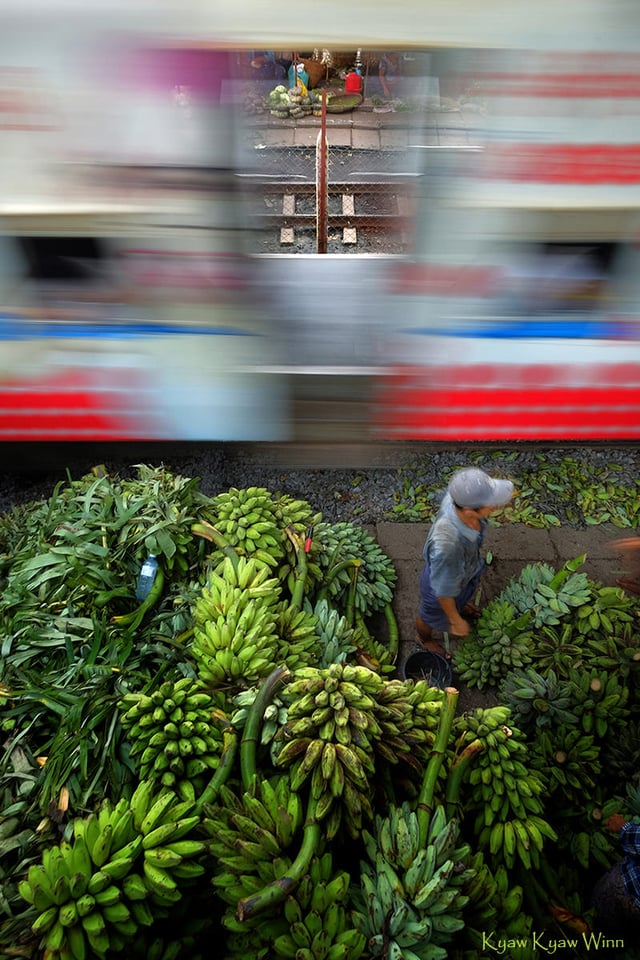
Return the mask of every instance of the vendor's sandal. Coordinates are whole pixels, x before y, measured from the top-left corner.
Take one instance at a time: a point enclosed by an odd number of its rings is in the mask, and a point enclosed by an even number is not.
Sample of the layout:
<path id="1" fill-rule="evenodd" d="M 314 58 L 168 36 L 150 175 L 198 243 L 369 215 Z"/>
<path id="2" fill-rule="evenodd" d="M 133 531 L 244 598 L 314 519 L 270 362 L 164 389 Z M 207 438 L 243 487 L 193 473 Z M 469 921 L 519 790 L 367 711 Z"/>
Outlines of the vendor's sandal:
<path id="1" fill-rule="evenodd" d="M 452 659 L 451 653 L 435 641 L 428 641 L 428 642 L 420 640 L 421 646 L 428 652 L 438 654 L 448 661 Z"/>
<path id="2" fill-rule="evenodd" d="M 622 577 L 616 580 L 616 584 L 629 593 L 636 595 L 640 595 L 640 580 L 631 578 Z"/>
<path id="3" fill-rule="evenodd" d="M 482 613 L 481 609 L 471 602 L 467 602 L 463 607 L 462 612 L 465 617 L 469 619 L 479 619 Z"/>

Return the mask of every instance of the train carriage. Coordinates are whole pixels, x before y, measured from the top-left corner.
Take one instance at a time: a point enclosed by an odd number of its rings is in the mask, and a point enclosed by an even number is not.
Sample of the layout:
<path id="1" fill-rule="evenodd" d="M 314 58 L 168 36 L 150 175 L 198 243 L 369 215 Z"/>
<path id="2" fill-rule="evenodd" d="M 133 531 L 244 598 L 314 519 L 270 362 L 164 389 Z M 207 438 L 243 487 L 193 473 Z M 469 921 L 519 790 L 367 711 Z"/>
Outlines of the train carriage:
<path id="1" fill-rule="evenodd" d="M 5 5 L 0 51 L 0 410 L 0 440 L 278 440 L 405 439 L 429 441 L 635 439 L 640 429 L 640 390 L 638 221 L 640 192 L 640 73 L 639 12 L 629 0 L 581 0 L 579 17 L 548 2 L 462 4 L 405 2 L 397 9 L 361 0 L 347 9 L 329 0 L 308 21 L 250 0 L 241 8 L 163 1 L 150 10 L 144 0 L 90 11 L 69 1 Z M 404 50 L 413 62 L 428 64 L 430 99 L 409 146 L 397 151 L 394 170 L 413 180 L 409 249 L 395 256 L 256 255 L 251 243 L 243 191 L 245 120 L 234 99 L 239 62 L 262 48 L 340 51 Z M 430 122 L 454 105 L 457 127 L 446 136 Z"/>

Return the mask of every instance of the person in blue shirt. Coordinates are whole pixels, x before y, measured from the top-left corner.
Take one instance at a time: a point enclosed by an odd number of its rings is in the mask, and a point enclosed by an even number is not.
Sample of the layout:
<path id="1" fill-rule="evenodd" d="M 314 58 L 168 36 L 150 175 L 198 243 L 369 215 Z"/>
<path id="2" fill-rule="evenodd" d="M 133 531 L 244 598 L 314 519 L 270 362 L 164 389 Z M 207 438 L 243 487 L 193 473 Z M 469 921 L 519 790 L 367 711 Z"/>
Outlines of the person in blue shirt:
<path id="1" fill-rule="evenodd" d="M 443 648 L 433 640 L 433 629 L 460 637 L 467 636 L 471 628 L 467 618 L 479 615 L 472 599 L 478 587 L 485 564 L 481 551 L 485 536 L 489 515 L 496 509 L 505 505 L 512 499 L 514 487 L 512 481 L 492 478 L 476 467 L 458 470 L 452 477 L 435 520 L 429 531 L 423 550 L 425 563 L 419 584 L 420 605 L 416 623 L 417 637 L 424 647 L 447 656 Z"/>

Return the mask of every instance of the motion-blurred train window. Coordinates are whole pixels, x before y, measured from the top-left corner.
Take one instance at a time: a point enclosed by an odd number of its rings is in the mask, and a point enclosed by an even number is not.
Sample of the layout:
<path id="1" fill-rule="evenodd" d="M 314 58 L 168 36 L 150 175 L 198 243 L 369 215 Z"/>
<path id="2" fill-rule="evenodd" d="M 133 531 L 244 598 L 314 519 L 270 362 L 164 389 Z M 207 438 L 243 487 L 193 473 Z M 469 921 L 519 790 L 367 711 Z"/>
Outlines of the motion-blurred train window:
<path id="1" fill-rule="evenodd" d="M 590 313 L 602 309 L 608 285 L 613 275 L 619 244 L 605 242 L 549 242 L 531 245 L 510 251 L 504 287 L 504 305 L 511 314 L 526 315 L 561 313 Z"/>
<path id="2" fill-rule="evenodd" d="M 102 278 L 105 252 L 99 239 L 92 236 L 35 236 L 17 238 L 27 267 L 27 275 L 30 280 L 41 281 L 83 282 L 88 284 Z"/>

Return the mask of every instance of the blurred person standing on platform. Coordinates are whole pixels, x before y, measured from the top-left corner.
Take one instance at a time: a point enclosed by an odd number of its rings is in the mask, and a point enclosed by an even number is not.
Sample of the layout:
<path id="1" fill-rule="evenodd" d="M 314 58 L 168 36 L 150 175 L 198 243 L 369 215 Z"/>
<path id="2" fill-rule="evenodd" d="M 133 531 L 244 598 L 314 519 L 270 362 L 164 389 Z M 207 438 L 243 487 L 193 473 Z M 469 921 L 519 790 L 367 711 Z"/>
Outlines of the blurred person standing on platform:
<path id="1" fill-rule="evenodd" d="M 398 54 L 394 53 L 384 53 L 381 57 L 378 64 L 378 75 L 382 92 L 384 98 L 391 99 L 398 96 L 398 88 L 400 80 L 400 58 Z"/>
<path id="2" fill-rule="evenodd" d="M 451 479 L 435 520 L 430 529 L 423 550 L 425 563 L 419 585 L 420 607 L 416 621 L 417 639 L 425 648 L 449 656 L 433 639 L 433 629 L 461 637 L 467 636 L 470 631 L 469 619 L 480 615 L 472 599 L 478 587 L 486 563 L 480 552 L 484 542 L 489 515 L 496 509 L 504 506 L 512 499 L 514 489 L 512 481 L 492 478 L 477 467 L 458 470 Z"/>

